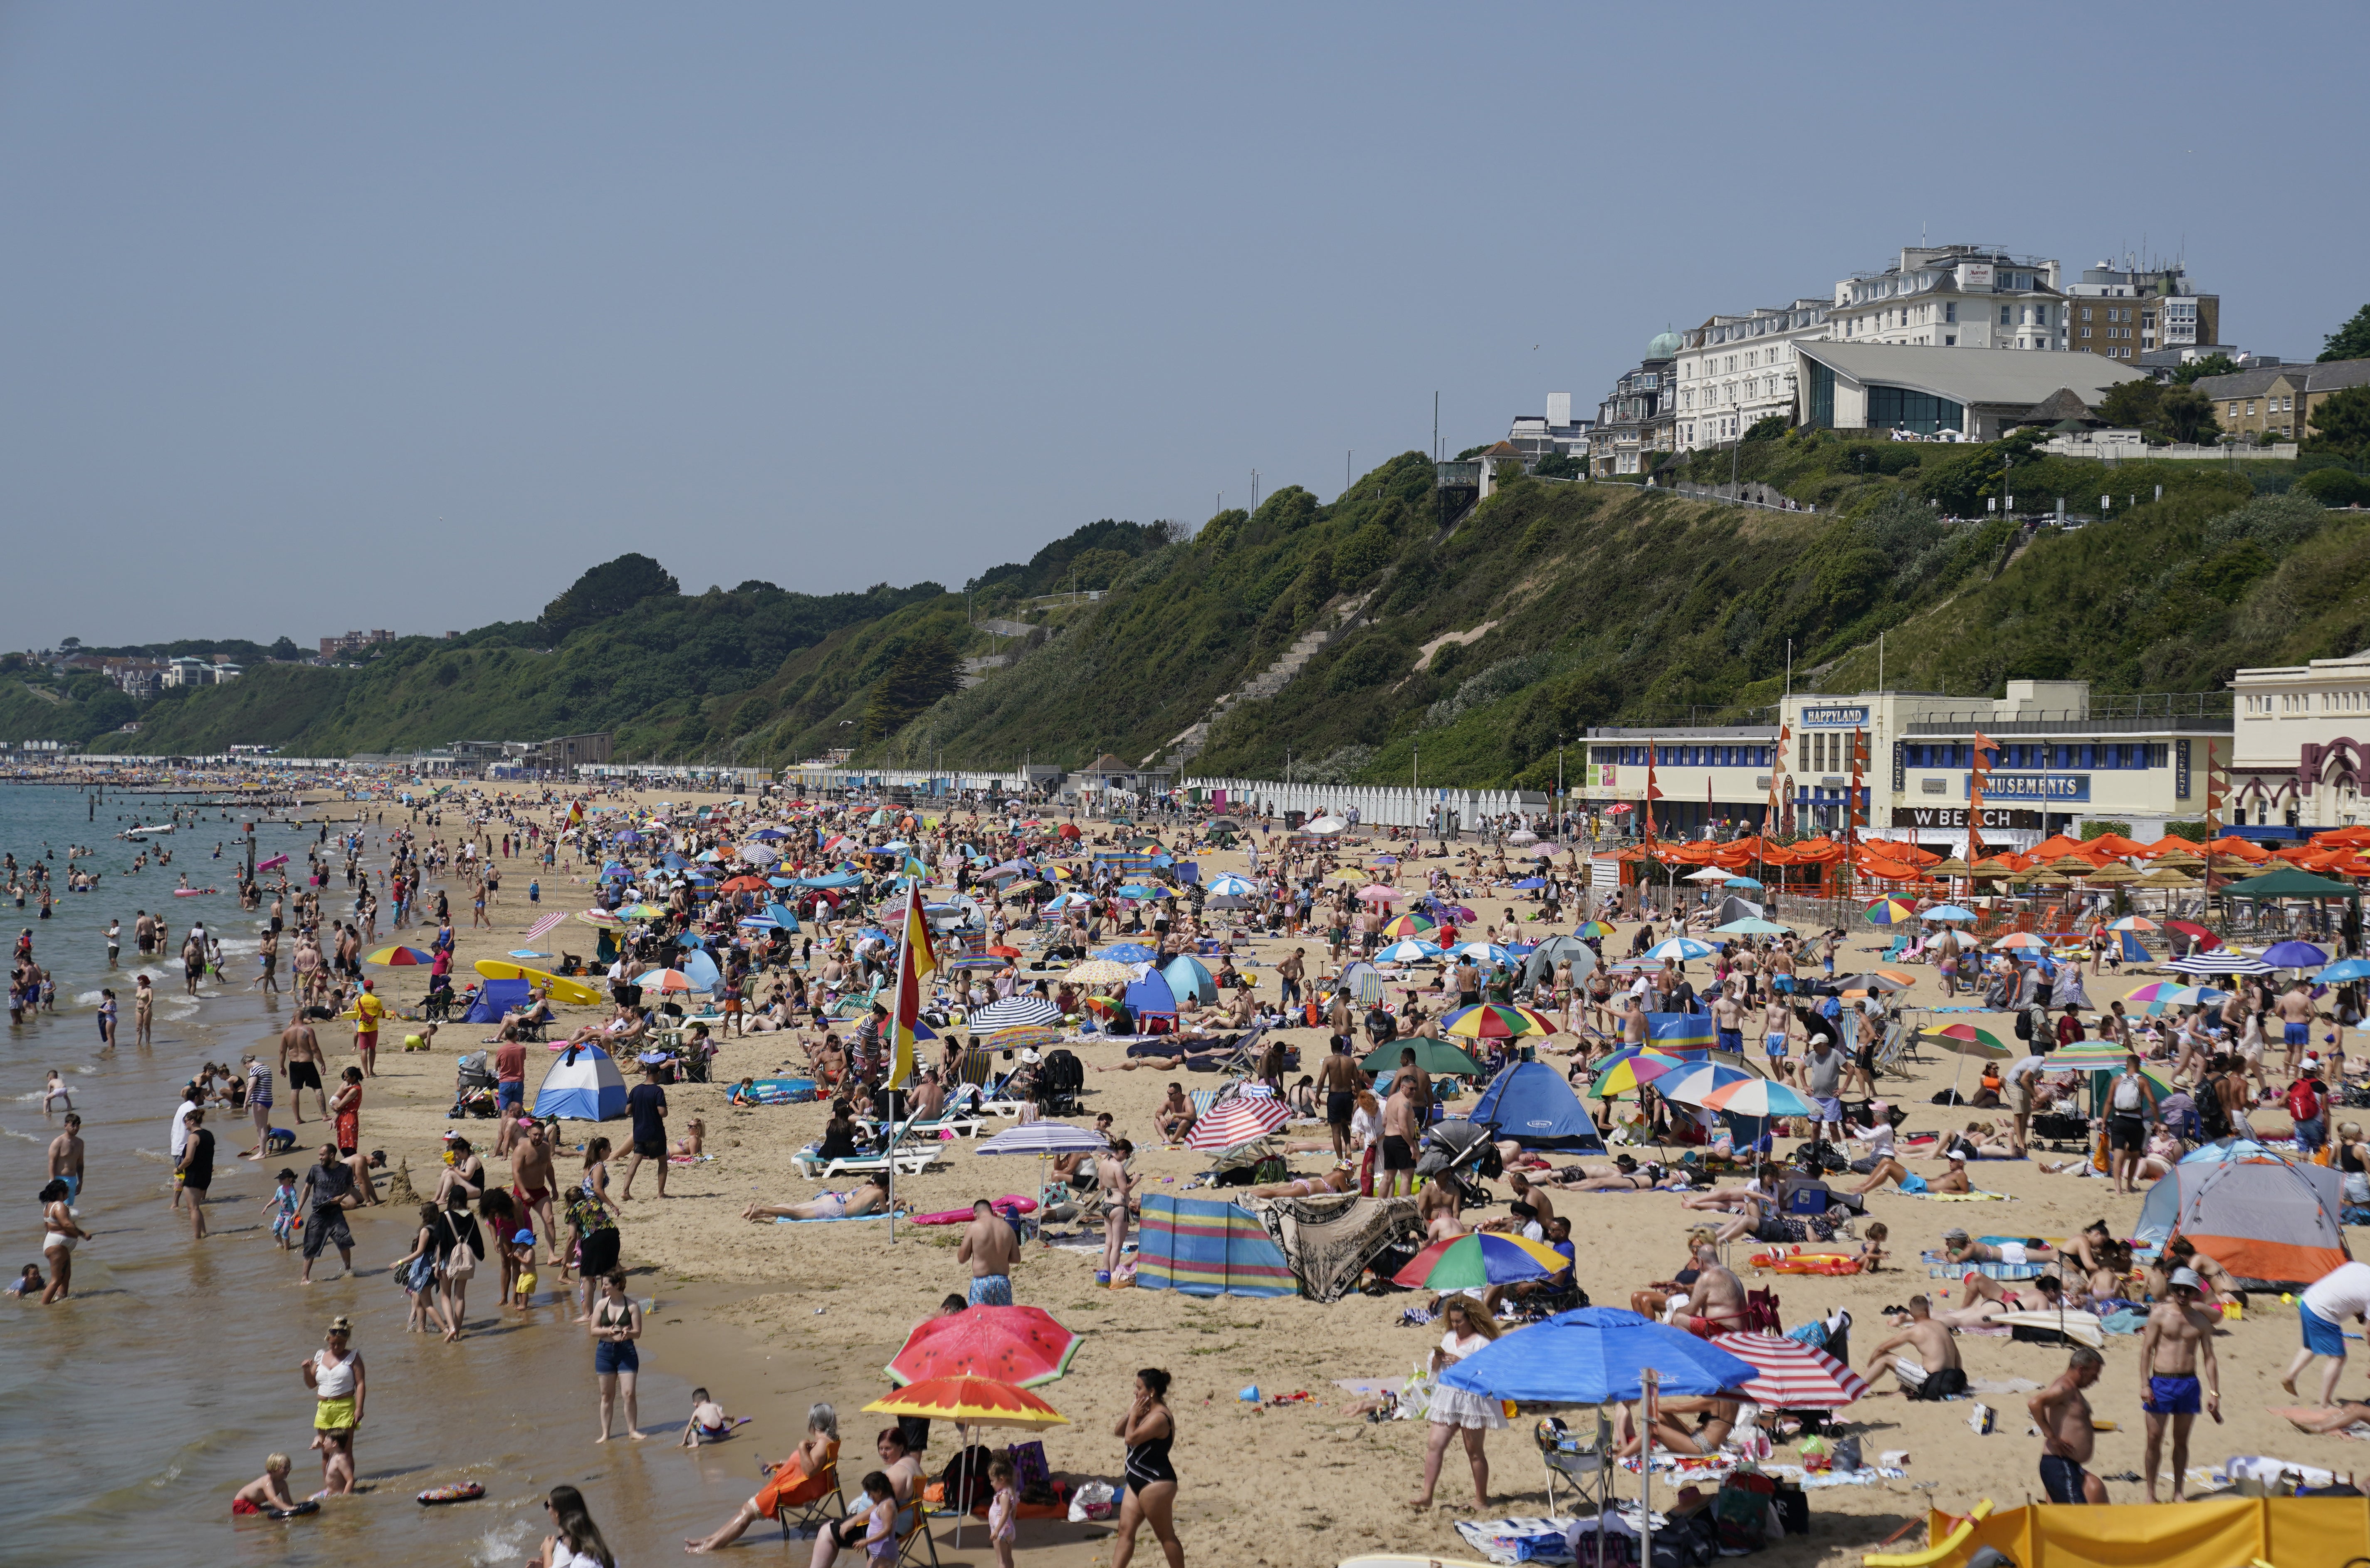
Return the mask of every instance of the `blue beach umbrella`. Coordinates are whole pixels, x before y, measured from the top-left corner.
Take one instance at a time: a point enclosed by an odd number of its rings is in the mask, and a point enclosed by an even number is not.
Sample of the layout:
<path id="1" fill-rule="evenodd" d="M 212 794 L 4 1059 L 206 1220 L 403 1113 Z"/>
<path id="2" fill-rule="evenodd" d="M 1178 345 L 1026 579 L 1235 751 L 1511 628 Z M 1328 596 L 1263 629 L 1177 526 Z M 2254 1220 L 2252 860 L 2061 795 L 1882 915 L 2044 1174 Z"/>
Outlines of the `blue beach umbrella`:
<path id="1" fill-rule="evenodd" d="M 1442 1383 L 1490 1398 L 1548 1404 L 1604 1404 L 1640 1400 L 1643 1374 L 1649 1368 L 1659 1373 L 1662 1395 L 1704 1398 L 1746 1383 L 1756 1375 L 1753 1367 L 1740 1357 L 1681 1330 L 1621 1309 L 1589 1307 L 1560 1313 L 1522 1333 L 1506 1334 L 1444 1372 Z"/>

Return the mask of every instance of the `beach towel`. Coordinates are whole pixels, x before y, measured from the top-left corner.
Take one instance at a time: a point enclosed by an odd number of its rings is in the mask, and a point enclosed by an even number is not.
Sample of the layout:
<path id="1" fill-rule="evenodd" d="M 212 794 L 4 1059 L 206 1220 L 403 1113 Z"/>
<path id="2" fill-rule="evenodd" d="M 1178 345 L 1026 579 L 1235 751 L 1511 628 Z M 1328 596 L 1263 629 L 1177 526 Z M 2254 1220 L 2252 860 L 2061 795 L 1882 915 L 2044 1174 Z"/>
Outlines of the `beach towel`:
<path id="1" fill-rule="evenodd" d="M 1512 1564 L 1523 1562 L 1569 1562 L 1573 1559 L 1567 1534 L 1576 1520 L 1569 1517 L 1548 1518 L 1518 1516 L 1490 1520 L 1456 1522 L 1455 1528 L 1466 1542 L 1493 1563 Z"/>
<path id="2" fill-rule="evenodd" d="M 858 1215 L 800 1219 L 786 1216 L 775 1217 L 775 1224 L 803 1224 L 853 1222 L 863 1222 L 888 1219 L 889 1215 L 885 1211 Z"/>
<path id="3" fill-rule="evenodd" d="M 1369 1263 L 1398 1242 L 1418 1242 L 1422 1235 L 1413 1198 L 1377 1198 L 1343 1195 L 1329 1196 L 1245 1201 L 1281 1251 L 1303 1295 L 1322 1303 L 1335 1302 L 1353 1288 Z"/>

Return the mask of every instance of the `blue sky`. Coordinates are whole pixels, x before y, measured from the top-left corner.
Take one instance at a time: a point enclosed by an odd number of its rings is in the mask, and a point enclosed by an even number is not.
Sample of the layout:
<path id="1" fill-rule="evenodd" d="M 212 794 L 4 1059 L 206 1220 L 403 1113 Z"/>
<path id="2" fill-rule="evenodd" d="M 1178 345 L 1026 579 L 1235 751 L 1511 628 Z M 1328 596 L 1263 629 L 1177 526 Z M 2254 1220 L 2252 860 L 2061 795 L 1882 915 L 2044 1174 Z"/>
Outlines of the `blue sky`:
<path id="1" fill-rule="evenodd" d="M 1099 516 L 1189 521 L 1292 482 L 1332 497 L 1345 471 L 1431 442 L 1433 391 L 1451 449 L 1491 437 L 1559 389 L 1585 410 L 1663 326 L 1816 292 L 1928 233 L 2088 264 L 2127 248 L 2184 253 L 2238 345 L 2302 359 L 2370 296 L 2360 189 L 2366 33 L 2359 8 L 2157 6 L 2081 40 L 2085 13 L 1876 7 L 1255 7 L 329 6 L 17 5 L 0 17 L 0 509 L 13 571 L 0 645 L 460 628 L 533 613 L 585 566 L 633 548 L 659 556 L 693 590 L 754 578 L 820 591 L 932 578 L 951 585 Z"/>

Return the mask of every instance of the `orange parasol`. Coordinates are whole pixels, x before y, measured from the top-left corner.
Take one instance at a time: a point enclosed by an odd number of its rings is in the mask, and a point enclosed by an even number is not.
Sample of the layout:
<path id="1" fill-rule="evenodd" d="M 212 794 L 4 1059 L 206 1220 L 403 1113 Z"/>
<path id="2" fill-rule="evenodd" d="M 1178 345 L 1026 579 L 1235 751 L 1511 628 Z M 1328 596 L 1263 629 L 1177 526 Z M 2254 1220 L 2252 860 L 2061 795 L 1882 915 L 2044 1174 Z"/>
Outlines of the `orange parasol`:
<path id="1" fill-rule="evenodd" d="M 863 1407 L 867 1413 L 915 1416 L 972 1426 L 1007 1426 L 1040 1430 L 1069 1422 L 1034 1392 L 983 1377 L 958 1375 L 932 1378 L 908 1385 Z"/>

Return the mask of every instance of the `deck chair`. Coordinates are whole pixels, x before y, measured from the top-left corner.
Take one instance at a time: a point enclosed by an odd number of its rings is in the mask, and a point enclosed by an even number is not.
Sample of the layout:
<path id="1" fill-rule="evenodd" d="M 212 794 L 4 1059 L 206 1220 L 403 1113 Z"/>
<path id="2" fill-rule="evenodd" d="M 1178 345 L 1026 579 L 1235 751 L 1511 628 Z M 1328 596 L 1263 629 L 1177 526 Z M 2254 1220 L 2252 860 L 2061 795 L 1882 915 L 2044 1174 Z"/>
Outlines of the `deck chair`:
<path id="1" fill-rule="evenodd" d="M 786 1540 L 795 1532 L 801 1535 L 819 1534 L 822 1528 L 844 1519 L 849 1510 L 835 1459 L 818 1475 L 806 1478 L 796 1486 L 777 1494 L 773 1516 L 781 1527 Z"/>
<path id="2" fill-rule="evenodd" d="M 1910 939 L 1908 933 L 1903 933 L 1895 935 L 1890 944 L 1884 948 L 1881 956 L 1881 962 L 1902 959 L 1909 949 Z"/>
<path id="3" fill-rule="evenodd" d="M 1907 1062 L 1913 1053 L 1914 1036 L 1904 1021 L 1896 1020 L 1889 1022 L 1873 1055 L 1876 1071 L 1885 1077 L 1905 1079 L 1916 1076 Z"/>

